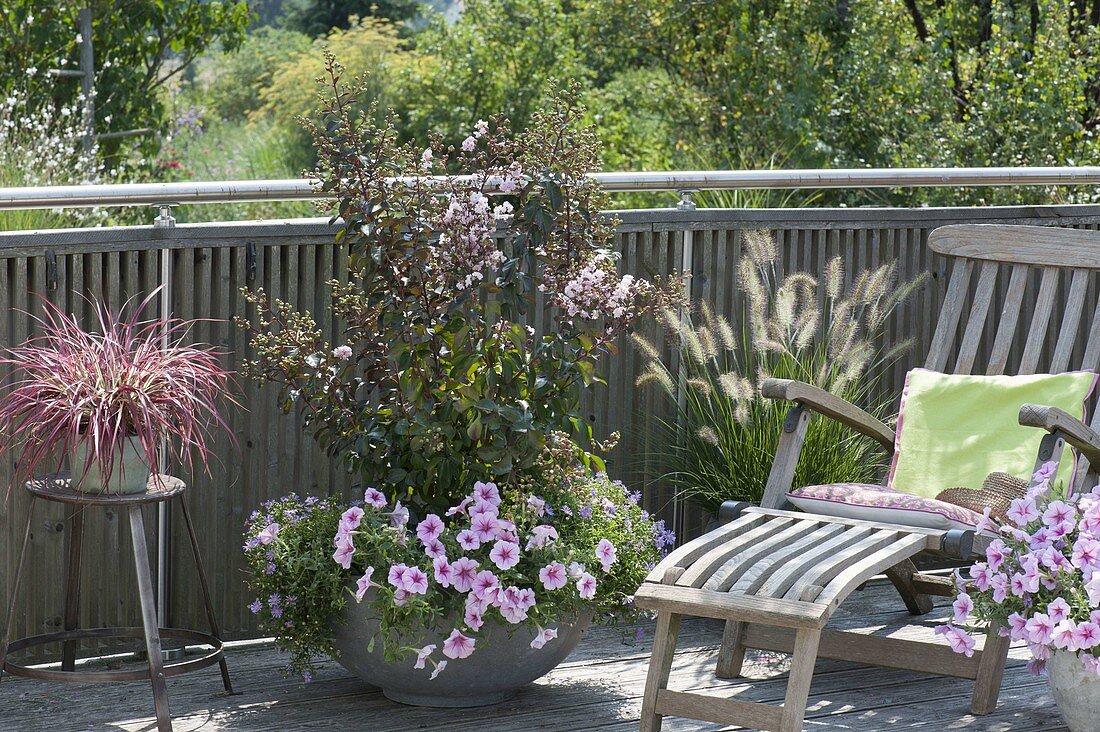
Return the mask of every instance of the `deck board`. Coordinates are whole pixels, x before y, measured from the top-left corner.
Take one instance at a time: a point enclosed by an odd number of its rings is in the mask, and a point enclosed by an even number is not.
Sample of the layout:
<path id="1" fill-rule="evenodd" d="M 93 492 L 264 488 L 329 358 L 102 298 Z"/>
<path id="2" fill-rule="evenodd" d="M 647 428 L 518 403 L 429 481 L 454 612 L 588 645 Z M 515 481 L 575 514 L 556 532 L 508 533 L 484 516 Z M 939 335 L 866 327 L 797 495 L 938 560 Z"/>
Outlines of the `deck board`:
<path id="1" fill-rule="evenodd" d="M 239 696 L 221 696 L 216 670 L 205 670 L 168 680 L 176 732 L 240 732 L 324 730 L 387 732 L 428 729 L 449 732 L 505 732 L 523 730 L 626 732 L 637 729 L 652 627 L 642 641 L 635 642 L 616 628 L 596 628 L 568 661 L 505 704 L 456 712 L 396 705 L 331 661 L 322 662 L 312 685 L 281 676 L 284 659 L 270 644 L 235 645 L 230 649 L 229 664 Z M 996 713 L 977 718 L 967 713 L 972 682 L 890 669 L 873 669 L 839 661 L 819 660 L 809 700 L 806 730 L 869 732 L 890 729 L 1034 732 L 1064 730 L 1045 681 L 1026 674 L 1023 649 L 1013 649 Z M 0 685 L 0 732 L 145 732 L 155 728 L 148 684 L 141 682 L 95 685 L 63 685 L 6 677 Z M 745 664 L 746 679 L 723 681 L 713 676 L 722 624 L 703 619 L 685 619 L 671 677 L 671 688 L 777 703 L 783 699 L 788 661 L 784 654 L 750 651 Z M 908 618 L 889 585 L 875 585 L 853 595 L 836 614 L 828 627 L 890 634 L 905 638 L 928 637 L 930 628 L 945 617 L 944 599 L 931 617 L 921 619 L 922 628 L 897 629 L 897 622 Z M 727 730 L 738 728 L 667 717 L 664 729 L 674 732 Z"/>

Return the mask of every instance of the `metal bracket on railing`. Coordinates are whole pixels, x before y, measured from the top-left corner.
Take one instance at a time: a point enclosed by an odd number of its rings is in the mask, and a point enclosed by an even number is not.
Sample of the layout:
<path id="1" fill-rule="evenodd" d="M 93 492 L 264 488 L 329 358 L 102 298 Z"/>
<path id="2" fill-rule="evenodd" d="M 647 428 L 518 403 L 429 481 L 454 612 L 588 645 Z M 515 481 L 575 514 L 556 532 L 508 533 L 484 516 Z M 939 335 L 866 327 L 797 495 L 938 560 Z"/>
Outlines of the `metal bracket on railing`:
<path id="1" fill-rule="evenodd" d="M 678 210 L 696 210 L 696 205 L 693 199 L 693 194 L 697 192 L 697 189 L 682 189 L 677 191 L 680 197 L 680 201 L 675 205 Z"/>
<path id="2" fill-rule="evenodd" d="M 249 240 L 246 244 L 246 262 L 247 282 L 253 282 L 256 276 L 257 262 L 257 252 L 255 242 Z"/>
<path id="3" fill-rule="evenodd" d="M 177 204 L 171 203 L 156 204 L 159 210 L 159 214 L 154 220 L 154 228 L 163 229 L 167 229 L 174 228 L 176 221 L 172 214 L 172 207 Z"/>
<path id="4" fill-rule="evenodd" d="M 56 290 L 58 286 L 58 272 L 56 252 L 48 248 L 45 252 L 46 274 L 46 287 L 50 290 Z"/>

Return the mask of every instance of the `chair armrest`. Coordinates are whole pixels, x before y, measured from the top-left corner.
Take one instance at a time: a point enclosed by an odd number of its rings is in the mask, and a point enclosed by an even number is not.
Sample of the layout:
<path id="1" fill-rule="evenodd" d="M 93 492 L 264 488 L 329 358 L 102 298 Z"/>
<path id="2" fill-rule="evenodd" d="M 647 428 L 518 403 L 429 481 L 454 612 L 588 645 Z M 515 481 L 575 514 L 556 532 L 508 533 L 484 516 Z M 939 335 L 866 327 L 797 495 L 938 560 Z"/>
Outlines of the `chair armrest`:
<path id="1" fill-rule="evenodd" d="M 866 411 L 835 395 L 817 387 L 800 381 L 780 379 L 766 379 L 761 390 L 765 397 L 771 399 L 791 401 L 844 424 L 856 431 L 879 442 L 889 453 L 893 453 L 895 436 L 894 431 Z"/>
<path id="2" fill-rule="evenodd" d="M 1059 408 L 1041 405 L 1025 404 L 1020 408 L 1019 421 L 1021 425 L 1036 427 L 1051 432 L 1056 432 L 1081 455 L 1088 459 L 1091 465 L 1100 467 L 1100 435 L 1081 421 Z"/>

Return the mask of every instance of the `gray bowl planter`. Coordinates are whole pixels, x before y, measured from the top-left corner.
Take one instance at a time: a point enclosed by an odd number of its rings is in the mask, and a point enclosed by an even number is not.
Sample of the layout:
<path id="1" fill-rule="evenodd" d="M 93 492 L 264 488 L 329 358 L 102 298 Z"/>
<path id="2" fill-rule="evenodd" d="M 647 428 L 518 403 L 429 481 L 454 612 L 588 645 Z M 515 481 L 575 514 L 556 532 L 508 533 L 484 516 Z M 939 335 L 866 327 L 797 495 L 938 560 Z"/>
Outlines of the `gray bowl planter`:
<path id="1" fill-rule="evenodd" d="M 431 680 L 431 664 L 420 670 L 413 669 L 413 658 L 406 658 L 394 664 L 385 661 L 381 638 L 377 640 L 372 651 L 367 651 L 370 640 L 378 634 L 378 625 L 367 602 L 360 604 L 351 599 L 335 632 L 334 645 L 337 650 L 336 661 L 369 684 L 379 687 L 387 698 L 403 704 L 434 707 L 472 707 L 493 704 L 507 700 L 521 687 L 546 674 L 559 664 L 576 648 L 592 619 L 592 613 L 587 611 L 550 625 L 558 629 L 558 636 L 539 650 L 529 646 L 536 633 L 526 625 L 508 625 L 488 620 L 478 635 L 475 653 L 464 659 L 448 659 L 448 665 L 435 680 Z M 441 660 L 442 641 L 450 632 L 451 626 L 446 624 L 446 630 L 411 632 L 403 643 L 418 648 L 434 642 L 438 647 L 433 657 Z"/>
<path id="2" fill-rule="evenodd" d="M 1071 732 L 1089 732 L 1097 729 L 1097 721 L 1100 716 L 1100 677 L 1084 668 L 1076 652 L 1060 650 L 1056 650 L 1048 661 L 1047 666 L 1048 680 L 1059 711 Z"/>

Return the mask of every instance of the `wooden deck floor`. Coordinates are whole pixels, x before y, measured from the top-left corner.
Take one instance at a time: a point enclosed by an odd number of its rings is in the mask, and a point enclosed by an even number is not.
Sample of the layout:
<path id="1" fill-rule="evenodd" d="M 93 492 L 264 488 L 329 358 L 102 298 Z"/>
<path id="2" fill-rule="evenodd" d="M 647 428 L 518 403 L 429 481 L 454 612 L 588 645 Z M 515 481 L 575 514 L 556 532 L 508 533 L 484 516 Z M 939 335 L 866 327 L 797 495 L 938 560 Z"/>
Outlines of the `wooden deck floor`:
<path id="1" fill-rule="evenodd" d="M 394 704 L 332 662 L 325 662 L 311 685 L 281 676 L 282 658 L 269 644 L 232 647 L 229 661 L 239 695 L 228 697 L 215 693 L 221 688 L 215 667 L 168 681 L 176 732 L 328 730 L 382 732 L 426 730 L 497 732 L 529 730 L 626 732 L 636 730 L 651 635 L 635 645 L 624 643 L 621 630 L 597 628 L 565 664 L 505 704 L 459 712 L 408 707 Z M 1023 667 L 1024 652 L 1014 649 L 996 713 L 978 718 L 967 714 L 972 682 L 914 673 L 870 668 L 826 660 L 819 660 L 810 698 L 806 730 L 972 730 L 990 732 L 1064 730 L 1045 680 L 1028 675 Z M 155 729 L 148 684 L 61 685 L 6 677 L 0 687 L 0 729 L 4 732 L 135 732 Z M 751 652 L 746 668 L 748 680 L 722 681 L 712 675 L 721 628 L 716 622 L 693 619 L 684 622 L 671 685 L 778 704 L 784 696 L 786 656 Z M 855 594 L 835 618 L 832 626 L 913 637 L 913 631 L 891 632 L 890 623 L 909 616 L 895 611 L 900 603 L 887 585 L 875 585 Z M 731 728 L 668 717 L 665 730 L 719 730 Z M 925 618 L 922 632 L 930 634 L 936 618 Z"/>

